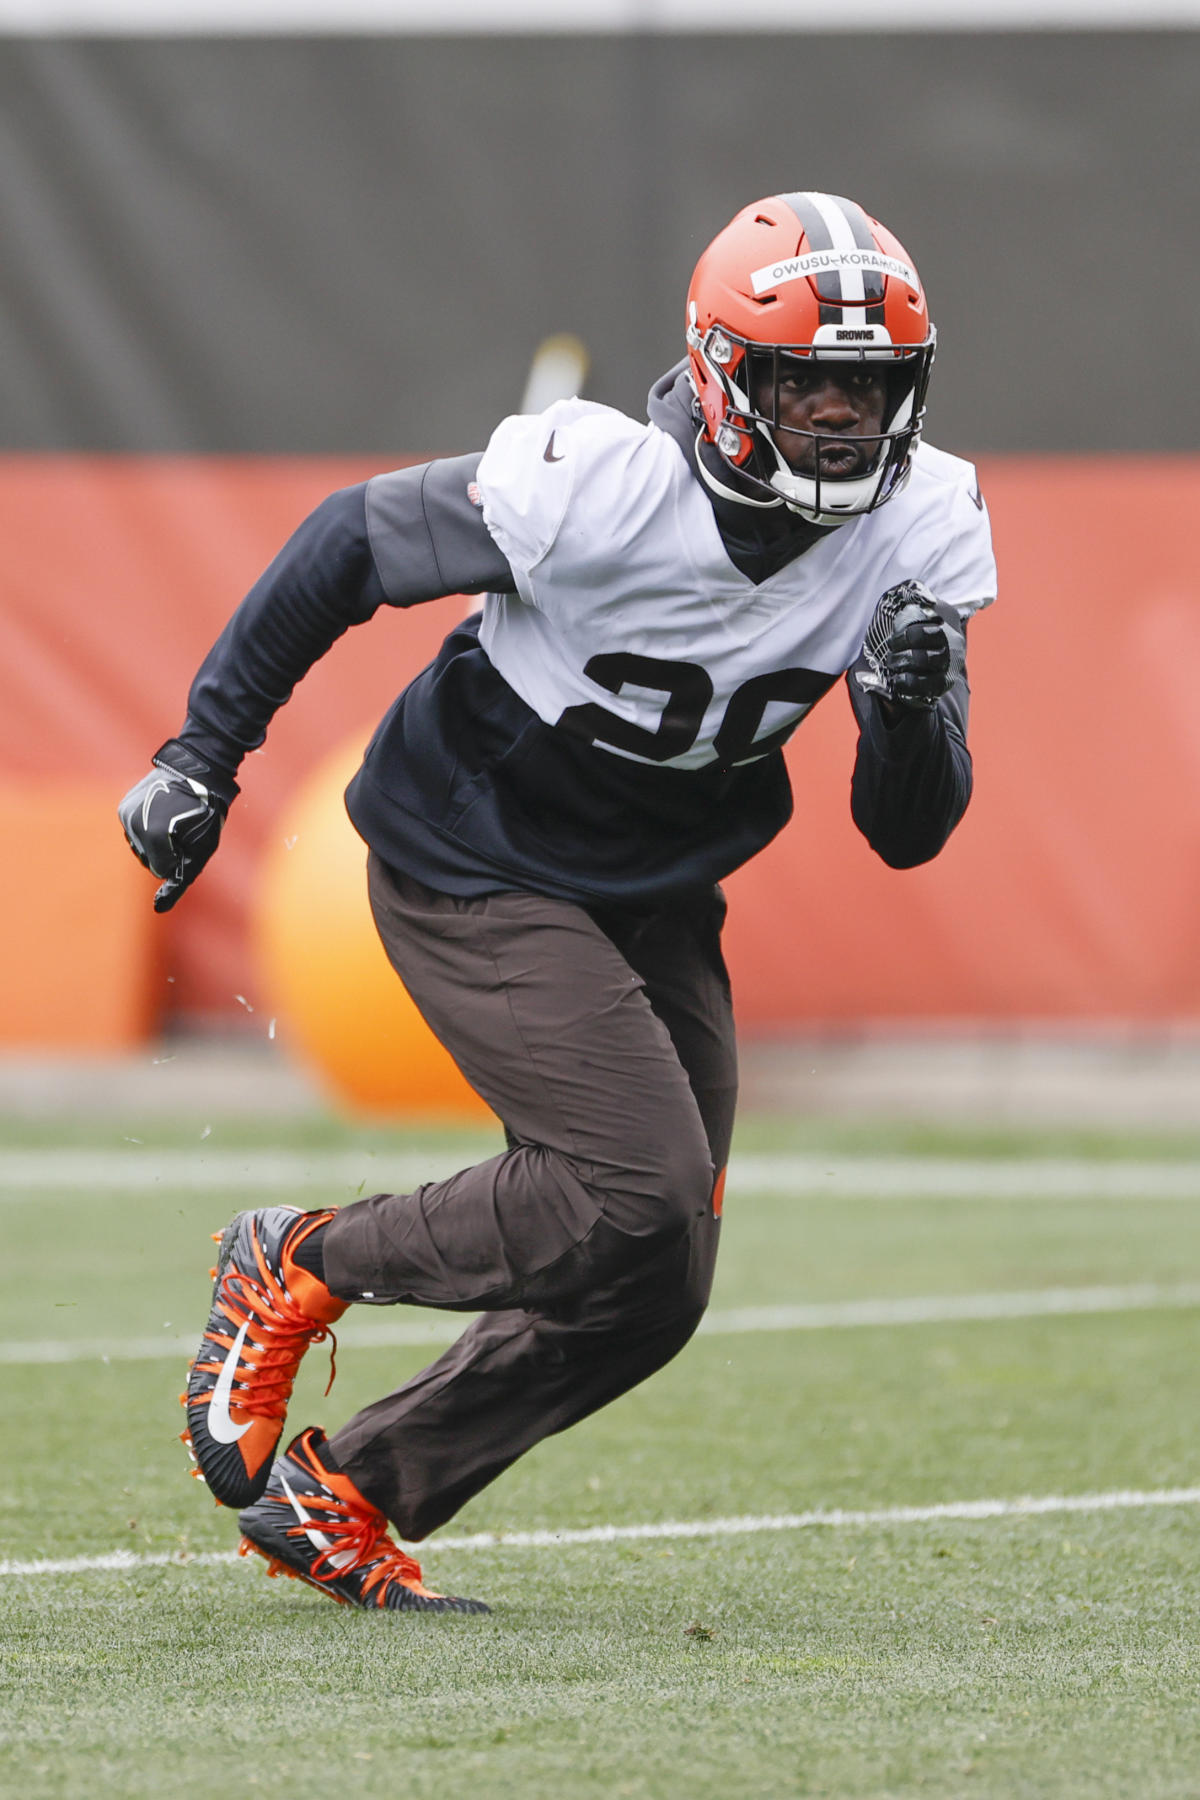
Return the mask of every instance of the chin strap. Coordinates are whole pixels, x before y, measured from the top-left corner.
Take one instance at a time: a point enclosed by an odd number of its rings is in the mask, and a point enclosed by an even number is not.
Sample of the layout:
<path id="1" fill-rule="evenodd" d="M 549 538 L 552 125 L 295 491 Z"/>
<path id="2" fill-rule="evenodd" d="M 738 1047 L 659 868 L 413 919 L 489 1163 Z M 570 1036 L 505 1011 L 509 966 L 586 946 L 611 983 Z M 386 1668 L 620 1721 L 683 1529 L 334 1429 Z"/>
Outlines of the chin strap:
<path id="1" fill-rule="evenodd" d="M 757 499 L 724 484 L 710 468 L 703 454 L 705 439 L 704 427 L 697 434 L 695 459 L 702 479 L 711 492 L 723 498 L 754 509 L 773 510 L 788 503 L 782 495 L 772 499 Z"/>

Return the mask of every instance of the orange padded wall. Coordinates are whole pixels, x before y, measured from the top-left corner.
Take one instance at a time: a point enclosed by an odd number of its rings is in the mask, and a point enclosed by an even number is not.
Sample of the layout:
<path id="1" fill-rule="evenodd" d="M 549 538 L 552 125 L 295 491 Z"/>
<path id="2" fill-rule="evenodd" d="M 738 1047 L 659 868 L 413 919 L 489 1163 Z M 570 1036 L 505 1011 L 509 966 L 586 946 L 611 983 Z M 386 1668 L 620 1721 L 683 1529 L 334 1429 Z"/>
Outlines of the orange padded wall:
<path id="1" fill-rule="evenodd" d="M 868 1019 L 1164 1021 L 1200 1019 L 1200 610 L 1196 600 L 1194 521 L 1200 513 L 1200 458 L 1066 459 L 980 459 L 1000 568 L 1000 601 L 968 629 L 976 794 L 959 830 L 937 861 L 915 871 L 890 872 L 867 848 L 847 819 L 853 731 L 845 695 L 831 695 L 791 742 L 796 817 L 775 845 L 731 882 L 731 952 L 743 1020 L 754 1025 Z"/>
<path id="2" fill-rule="evenodd" d="M 979 464 L 996 531 L 1002 601 L 970 629 L 976 799 L 946 853 L 928 868 L 896 874 L 880 865 L 855 833 L 847 809 L 854 734 L 844 691 L 835 690 L 798 732 L 788 753 L 797 797 L 794 823 L 758 861 L 731 879 L 729 953 L 743 1029 L 901 1019 L 1167 1022 L 1200 1018 L 1200 709 L 1194 697 L 1200 642 L 1191 521 L 1200 513 L 1200 458 L 983 458 Z M 151 459 L 0 456 L 0 519 L 6 575 L 0 597 L 0 778 L 11 789 L 48 778 L 103 787 L 112 807 L 160 741 L 178 729 L 191 674 L 232 608 L 299 519 L 331 488 L 364 478 L 376 466 L 344 459 Z M 274 842 L 286 797 L 308 770 L 355 730 L 364 738 L 400 687 L 428 660 L 463 606 L 451 599 L 405 613 L 386 611 L 339 642 L 276 720 L 264 752 L 249 758 L 219 857 L 173 914 L 148 926 L 161 963 L 141 962 L 154 990 L 150 1016 L 249 1021 L 259 984 L 247 923 L 262 852 Z M 64 880 L 85 889 L 100 852 L 81 823 L 78 856 L 63 853 Z M 137 904 L 148 910 L 152 881 L 131 864 Z M 20 842 L 6 833 L 4 857 L 20 865 Z"/>
<path id="3" fill-rule="evenodd" d="M 112 831 L 123 846 L 114 808 L 124 790 L 146 770 L 151 753 L 182 724 L 190 677 L 240 598 L 302 517 L 332 489 L 365 478 L 376 466 L 342 459 L 159 459 L 0 456 L 0 531 L 5 548 L 5 576 L 0 595 L 0 778 L 12 785 L 49 776 L 100 784 L 107 791 Z M 406 679 L 428 660 L 463 606 L 456 600 L 403 613 L 385 610 L 369 628 L 348 634 L 302 686 L 276 722 L 265 750 L 246 759 L 242 787 L 217 859 L 173 913 L 150 921 L 160 961 L 154 973 L 156 1020 L 174 1014 L 225 1025 L 249 1020 L 258 989 L 248 925 L 251 890 L 284 800 L 302 776 L 358 726 L 365 735 Z M 155 882 L 130 859 L 142 907 L 149 909 Z"/>
<path id="4" fill-rule="evenodd" d="M 13 785 L 0 780 L 0 842 L 5 847 L 0 865 L 0 1045 L 50 1049 L 66 1045 L 89 1052 L 129 1048 L 144 1039 L 153 1022 L 157 944 L 152 921 L 140 903 L 144 896 L 140 869 L 113 834 L 109 793 L 83 777 L 66 781 L 39 780 Z"/>

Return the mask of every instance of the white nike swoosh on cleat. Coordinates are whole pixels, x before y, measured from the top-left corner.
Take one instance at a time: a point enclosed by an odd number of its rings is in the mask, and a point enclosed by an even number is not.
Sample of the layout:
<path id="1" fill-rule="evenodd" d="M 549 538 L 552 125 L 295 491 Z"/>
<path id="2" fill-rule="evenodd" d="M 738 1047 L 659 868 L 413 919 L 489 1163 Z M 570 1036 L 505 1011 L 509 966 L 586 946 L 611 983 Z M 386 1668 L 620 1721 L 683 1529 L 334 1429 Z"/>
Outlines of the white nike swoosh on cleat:
<path id="1" fill-rule="evenodd" d="M 356 1557 L 352 1551 L 334 1552 L 332 1540 L 317 1528 L 288 1482 L 286 1476 L 280 1474 L 280 1480 L 291 1506 L 305 1529 L 305 1534 L 316 1549 L 327 1553 L 333 1552 L 329 1557 L 330 1565 L 336 1569 L 344 1569 L 354 1563 Z"/>
<path id="2" fill-rule="evenodd" d="M 209 1403 L 206 1428 L 210 1437 L 220 1444 L 234 1444 L 249 1430 L 253 1421 L 249 1419 L 241 1425 L 232 1422 L 230 1404 L 237 1366 L 250 1323 L 248 1319 L 241 1326 L 223 1363 Z"/>

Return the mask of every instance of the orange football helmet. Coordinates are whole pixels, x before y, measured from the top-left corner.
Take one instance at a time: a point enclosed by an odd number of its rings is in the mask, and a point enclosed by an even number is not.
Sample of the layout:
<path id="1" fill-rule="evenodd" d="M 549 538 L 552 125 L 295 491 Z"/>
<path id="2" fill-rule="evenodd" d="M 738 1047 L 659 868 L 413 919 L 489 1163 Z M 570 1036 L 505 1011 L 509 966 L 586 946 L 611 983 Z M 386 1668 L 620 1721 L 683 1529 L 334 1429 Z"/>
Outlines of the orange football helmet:
<path id="1" fill-rule="evenodd" d="M 787 506 L 813 523 L 832 525 L 879 507 L 895 494 L 906 479 L 924 418 L 924 402 L 937 339 L 919 277 L 902 244 L 853 201 L 818 191 L 772 196 L 745 207 L 708 247 L 697 264 L 688 294 L 686 335 L 690 368 L 704 420 L 701 436 L 714 445 L 720 459 L 740 477 L 729 496 L 758 505 Z M 844 477 L 821 473 L 820 433 L 813 432 L 812 474 L 797 472 L 776 443 L 781 366 L 794 358 L 870 365 L 887 376 L 883 430 L 862 441 L 868 466 Z M 771 395 L 770 411 L 761 410 L 762 394 Z M 701 460 L 706 479 L 716 479 Z"/>

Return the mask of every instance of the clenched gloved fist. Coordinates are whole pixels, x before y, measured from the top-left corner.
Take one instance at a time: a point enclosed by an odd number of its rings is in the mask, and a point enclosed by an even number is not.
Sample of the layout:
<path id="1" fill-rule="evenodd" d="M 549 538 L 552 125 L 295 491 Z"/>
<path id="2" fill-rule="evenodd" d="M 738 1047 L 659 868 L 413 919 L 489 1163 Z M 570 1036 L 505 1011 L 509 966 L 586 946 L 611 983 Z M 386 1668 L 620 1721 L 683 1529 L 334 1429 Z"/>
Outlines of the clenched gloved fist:
<path id="1" fill-rule="evenodd" d="M 965 667 L 965 633 L 957 623 L 947 619 L 931 592 L 920 581 L 910 580 L 893 587 L 879 599 L 865 638 L 863 656 L 868 668 L 855 671 L 859 687 L 904 707 L 928 710 L 956 682 Z"/>
<path id="2" fill-rule="evenodd" d="M 153 901 L 155 912 L 169 911 L 207 863 L 217 846 L 228 807 L 240 790 L 232 778 L 172 739 L 153 756 L 153 768 L 122 799 L 117 811 L 128 842 L 138 860 L 162 881 Z"/>

